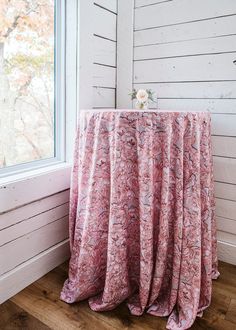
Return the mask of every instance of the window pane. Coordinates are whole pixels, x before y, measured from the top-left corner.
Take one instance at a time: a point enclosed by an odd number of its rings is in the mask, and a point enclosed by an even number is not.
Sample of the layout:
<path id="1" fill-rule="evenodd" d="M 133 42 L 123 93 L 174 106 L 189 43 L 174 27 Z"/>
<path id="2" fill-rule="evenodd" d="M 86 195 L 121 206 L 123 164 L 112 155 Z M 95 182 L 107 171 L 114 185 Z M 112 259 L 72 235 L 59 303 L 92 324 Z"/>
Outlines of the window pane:
<path id="1" fill-rule="evenodd" d="M 54 0 L 0 0 L 0 168 L 32 161 L 54 157 Z"/>

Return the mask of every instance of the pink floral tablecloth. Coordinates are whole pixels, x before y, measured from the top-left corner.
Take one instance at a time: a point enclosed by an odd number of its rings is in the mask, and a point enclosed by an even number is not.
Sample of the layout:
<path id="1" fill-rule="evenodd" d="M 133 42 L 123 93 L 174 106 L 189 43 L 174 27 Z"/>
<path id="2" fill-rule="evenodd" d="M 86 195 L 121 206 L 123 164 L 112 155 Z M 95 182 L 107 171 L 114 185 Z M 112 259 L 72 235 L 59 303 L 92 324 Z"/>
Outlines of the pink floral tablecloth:
<path id="1" fill-rule="evenodd" d="M 70 202 L 70 233 L 71 255 L 68 279 L 65 283 L 60 298 L 69 304 L 74 302 L 89 298 L 89 304 L 92 310 L 97 311 L 111 310 L 125 300 L 132 315 L 141 315 L 145 312 L 158 316 L 168 316 L 167 329 L 188 329 L 193 323 L 197 315 L 201 316 L 203 310 L 210 305 L 212 290 L 212 279 L 217 277 L 216 232 L 214 210 L 213 182 L 210 125 L 210 114 L 203 112 L 173 112 L 122 110 L 91 110 L 81 112 L 75 149 Z"/>

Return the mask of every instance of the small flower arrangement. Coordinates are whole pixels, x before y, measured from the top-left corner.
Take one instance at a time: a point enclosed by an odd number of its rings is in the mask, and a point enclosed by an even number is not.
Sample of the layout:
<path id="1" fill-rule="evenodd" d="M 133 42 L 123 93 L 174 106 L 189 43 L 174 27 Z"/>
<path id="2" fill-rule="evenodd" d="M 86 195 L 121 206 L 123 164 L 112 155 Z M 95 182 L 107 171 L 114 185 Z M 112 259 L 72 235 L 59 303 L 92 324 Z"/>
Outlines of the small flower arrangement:
<path id="1" fill-rule="evenodd" d="M 155 102 L 154 99 L 154 93 L 152 90 L 148 89 L 138 89 L 140 90 L 133 89 L 132 93 L 130 93 L 132 101 L 136 99 L 136 109 L 147 109 L 150 101 Z"/>

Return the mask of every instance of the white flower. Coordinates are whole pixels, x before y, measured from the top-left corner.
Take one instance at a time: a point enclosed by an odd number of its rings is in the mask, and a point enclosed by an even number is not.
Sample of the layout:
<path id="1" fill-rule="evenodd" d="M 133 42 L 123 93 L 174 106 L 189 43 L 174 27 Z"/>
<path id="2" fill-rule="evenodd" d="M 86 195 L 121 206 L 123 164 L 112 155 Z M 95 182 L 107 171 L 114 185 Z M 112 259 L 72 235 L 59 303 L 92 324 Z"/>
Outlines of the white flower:
<path id="1" fill-rule="evenodd" d="M 138 91 L 136 95 L 137 100 L 141 103 L 144 103 L 148 101 L 148 94 L 146 90 L 142 89 L 138 90 Z"/>

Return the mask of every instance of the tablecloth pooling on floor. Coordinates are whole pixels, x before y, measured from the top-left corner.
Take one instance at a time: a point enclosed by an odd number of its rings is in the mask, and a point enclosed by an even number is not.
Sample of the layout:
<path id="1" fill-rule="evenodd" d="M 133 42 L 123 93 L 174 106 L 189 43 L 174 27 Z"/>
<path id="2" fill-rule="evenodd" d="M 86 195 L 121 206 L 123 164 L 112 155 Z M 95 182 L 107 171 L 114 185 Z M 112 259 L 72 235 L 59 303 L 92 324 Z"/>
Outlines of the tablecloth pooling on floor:
<path id="1" fill-rule="evenodd" d="M 69 303 L 89 298 L 89 306 L 96 311 L 111 310 L 126 299 L 131 314 L 140 315 L 145 312 L 159 316 L 168 316 L 167 329 L 188 329 L 211 301 L 212 279 L 218 276 L 217 265 L 213 178 L 211 143 L 210 114 L 206 112 L 173 112 L 122 110 L 106 110 L 81 111 L 75 148 L 70 201 L 70 233 L 71 255 L 69 277 L 65 283 L 60 298 Z"/>

